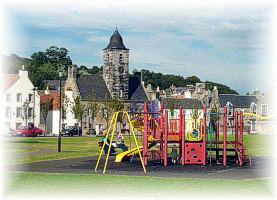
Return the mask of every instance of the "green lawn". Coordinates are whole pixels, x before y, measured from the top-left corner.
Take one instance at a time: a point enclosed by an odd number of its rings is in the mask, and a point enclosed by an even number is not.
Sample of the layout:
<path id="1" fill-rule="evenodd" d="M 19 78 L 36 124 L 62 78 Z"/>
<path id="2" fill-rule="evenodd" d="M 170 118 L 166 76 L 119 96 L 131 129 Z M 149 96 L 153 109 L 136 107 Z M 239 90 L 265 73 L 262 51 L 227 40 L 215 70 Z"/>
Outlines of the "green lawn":
<path id="1" fill-rule="evenodd" d="M 10 138 L 5 144 L 5 148 L 7 151 L 7 153 L 13 153 L 14 156 L 10 156 L 8 160 L 9 164 L 16 163 L 33 162 L 40 161 L 61 159 L 70 158 L 74 158 L 99 155 L 99 151 L 98 142 L 101 138 L 85 137 L 62 137 L 62 152 L 57 153 L 57 138 L 46 138 L 42 137 L 38 138 L 17 137 L 15 138 Z M 268 156 L 272 155 L 272 147 L 273 135 L 244 135 L 244 143 L 247 147 L 251 156 Z M 125 135 L 125 144 L 130 147 L 129 137 Z M 230 140 L 235 136 L 228 133 L 228 139 Z M 134 149 L 135 145 L 132 137 L 131 139 L 131 145 Z M 49 149 L 51 152 L 44 151 L 43 148 Z M 141 143 L 142 139 L 140 136 L 138 139 Z"/>
<path id="2" fill-rule="evenodd" d="M 112 194 L 112 196 L 117 195 L 123 195 L 123 197 L 134 194 L 144 196 L 153 195 L 162 196 L 163 194 L 170 195 L 181 195 L 185 194 L 204 195 L 209 194 L 209 196 L 223 194 L 229 196 L 235 195 L 236 196 L 254 196 L 261 195 L 268 198 L 271 194 L 271 188 L 269 187 L 271 179 L 222 180 L 208 179 L 195 179 L 173 178 L 152 177 L 146 176 L 125 176 L 107 175 L 85 174 L 65 174 L 43 173 L 15 172 L 10 174 L 11 178 L 9 180 L 6 194 L 12 193 L 13 194 L 28 193 L 33 195 L 40 194 L 50 194 L 61 193 L 65 194 L 74 193 L 84 194 L 89 193 L 93 193 L 101 196 L 102 195 Z"/>

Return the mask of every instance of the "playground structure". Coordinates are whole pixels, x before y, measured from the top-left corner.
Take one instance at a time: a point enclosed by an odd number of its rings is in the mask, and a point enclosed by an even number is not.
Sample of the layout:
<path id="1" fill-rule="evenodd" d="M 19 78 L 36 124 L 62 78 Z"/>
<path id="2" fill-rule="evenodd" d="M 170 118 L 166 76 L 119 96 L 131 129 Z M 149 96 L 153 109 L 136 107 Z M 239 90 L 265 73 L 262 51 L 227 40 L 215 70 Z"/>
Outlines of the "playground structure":
<path id="1" fill-rule="evenodd" d="M 153 110 L 149 103 L 144 103 L 144 108 L 143 112 L 122 112 L 123 116 L 127 117 L 130 127 L 130 135 L 132 135 L 136 143 L 136 147 L 127 151 L 116 155 L 115 162 L 121 162 L 124 158 L 139 155 L 140 160 L 143 167 L 144 172 L 146 172 L 145 166 L 148 166 L 148 159 L 155 159 L 160 160 L 163 166 L 168 166 L 169 151 L 170 145 L 174 144 L 179 147 L 179 153 L 178 160 L 181 165 L 196 164 L 205 165 L 214 163 L 218 164 L 222 163 L 223 166 L 227 166 L 227 163 L 235 162 L 241 166 L 248 162 L 251 166 L 251 158 L 243 142 L 243 113 L 235 111 L 234 121 L 235 133 L 233 140 L 228 140 L 227 133 L 227 107 L 224 107 L 224 113 L 217 113 L 207 112 L 206 106 L 196 112 L 200 112 L 198 119 L 190 117 L 186 110 L 181 107 L 178 110 L 178 117 L 170 118 L 168 109 L 164 109 L 161 103 L 159 110 Z M 109 129 L 106 136 L 107 138 L 111 132 L 111 140 L 109 150 L 114 137 L 117 119 L 119 112 L 114 114 Z M 142 146 L 138 146 L 137 137 L 133 129 L 135 129 L 143 134 Z M 213 121 L 214 114 L 223 117 L 223 127 L 220 131 L 220 120 Z M 103 152 L 104 146 L 100 153 L 95 170 L 96 171 Z M 105 172 L 109 156 L 108 152 L 103 173 Z M 209 118 L 209 124 L 207 127 L 207 118 Z M 155 150 L 151 148 L 155 146 Z M 133 116 L 132 121 L 130 116 Z"/>

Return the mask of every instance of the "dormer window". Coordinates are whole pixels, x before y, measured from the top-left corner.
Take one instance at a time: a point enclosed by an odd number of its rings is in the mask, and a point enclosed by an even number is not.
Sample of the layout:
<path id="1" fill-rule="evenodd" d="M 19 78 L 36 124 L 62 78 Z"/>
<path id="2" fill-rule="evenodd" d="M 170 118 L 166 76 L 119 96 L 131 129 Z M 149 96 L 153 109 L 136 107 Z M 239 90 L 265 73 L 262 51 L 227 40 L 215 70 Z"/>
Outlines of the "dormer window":
<path id="1" fill-rule="evenodd" d="M 227 106 L 227 113 L 228 117 L 233 117 L 234 115 L 234 107 L 229 101 L 226 106 Z"/>
<path id="2" fill-rule="evenodd" d="M 251 113 L 256 114 L 257 106 L 253 101 L 250 106 L 250 111 Z"/>

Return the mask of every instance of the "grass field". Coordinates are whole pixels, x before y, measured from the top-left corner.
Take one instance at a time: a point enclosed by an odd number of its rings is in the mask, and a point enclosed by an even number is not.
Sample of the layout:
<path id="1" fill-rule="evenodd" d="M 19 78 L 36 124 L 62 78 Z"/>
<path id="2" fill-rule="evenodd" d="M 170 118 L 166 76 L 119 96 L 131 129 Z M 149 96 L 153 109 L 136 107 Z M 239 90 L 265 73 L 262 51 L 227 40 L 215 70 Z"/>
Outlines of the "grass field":
<path id="1" fill-rule="evenodd" d="M 102 138 L 88 137 L 62 137 L 62 152 L 57 153 L 57 138 L 47 138 L 41 137 L 37 138 L 17 137 L 15 138 L 10 138 L 5 144 L 5 148 L 7 151 L 7 153 L 13 153 L 8 160 L 8 164 L 17 163 L 35 162 L 38 161 L 53 160 L 69 158 L 74 158 L 90 156 L 95 156 L 99 154 L 98 141 Z M 273 135 L 244 135 L 244 143 L 249 151 L 250 155 L 255 156 L 270 156 L 272 152 L 272 147 Z M 130 147 L 129 137 L 125 135 L 125 144 Z M 228 140 L 232 140 L 235 135 L 228 134 Z M 134 149 L 135 145 L 132 137 L 131 139 L 131 145 Z M 138 136 L 138 140 L 141 142 L 142 138 Z"/>
<path id="2" fill-rule="evenodd" d="M 179 195 L 201 195 L 212 194 L 216 195 L 223 194 L 227 196 L 252 196 L 261 195 L 268 198 L 271 194 L 270 179 L 258 179 L 236 180 L 225 180 L 203 179 L 168 178 L 139 176 L 124 176 L 87 174 L 64 174 L 17 172 L 10 174 L 15 177 L 9 183 L 9 187 L 5 192 L 14 194 L 19 193 L 28 193 L 34 195 L 39 194 L 60 193 L 64 194 L 73 193 L 81 193 L 79 194 L 93 193 L 99 195 L 106 195 L 109 193 L 113 193 L 113 197 L 118 194 L 125 195 L 123 196 L 134 194 L 140 195 L 153 194 L 162 196 L 164 194 L 168 195 L 172 194 Z"/>

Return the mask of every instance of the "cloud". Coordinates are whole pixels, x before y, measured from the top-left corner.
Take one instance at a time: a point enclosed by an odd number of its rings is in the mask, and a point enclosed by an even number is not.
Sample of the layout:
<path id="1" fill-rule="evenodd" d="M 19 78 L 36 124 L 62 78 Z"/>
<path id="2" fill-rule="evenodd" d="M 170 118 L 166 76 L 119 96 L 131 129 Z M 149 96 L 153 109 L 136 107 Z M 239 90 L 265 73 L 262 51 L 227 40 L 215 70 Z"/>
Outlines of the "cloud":
<path id="1" fill-rule="evenodd" d="M 75 1 L 71 0 L 55 2 L 51 1 L 41 3 L 26 1 L 4 1 L 4 5 L 15 20 L 10 22 L 21 27 L 19 32 L 18 37 L 30 38 L 20 46 L 20 53 L 26 54 L 39 48 L 46 49 L 49 44 L 56 44 L 68 48 L 74 61 L 78 64 L 102 65 L 102 49 L 108 45 L 109 38 L 117 24 L 126 45 L 130 49 L 130 68 L 146 68 L 158 70 L 164 73 L 172 73 L 184 75 L 198 75 L 204 80 L 212 80 L 230 84 L 230 86 L 240 91 L 251 90 L 253 84 L 258 84 L 252 77 L 264 71 L 270 70 L 268 61 L 272 42 L 268 37 L 271 33 L 270 23 L 272 10 L 272 2 L 262 2 L 254 1 L 244 4 L 220 2 L 197 5 L 196 3 L 186 3 L 179 1 L 158 1 L 145 2 L 134 1 L 130 2 L 122 1 Z M 241 87 L 242 79 L 248 81 L 248 85 Z M 17 47 L 9 50 L 17 53 Z"/>

